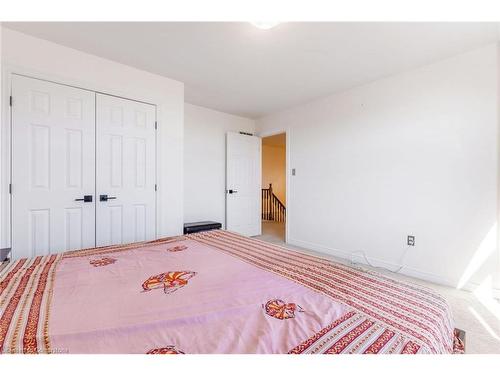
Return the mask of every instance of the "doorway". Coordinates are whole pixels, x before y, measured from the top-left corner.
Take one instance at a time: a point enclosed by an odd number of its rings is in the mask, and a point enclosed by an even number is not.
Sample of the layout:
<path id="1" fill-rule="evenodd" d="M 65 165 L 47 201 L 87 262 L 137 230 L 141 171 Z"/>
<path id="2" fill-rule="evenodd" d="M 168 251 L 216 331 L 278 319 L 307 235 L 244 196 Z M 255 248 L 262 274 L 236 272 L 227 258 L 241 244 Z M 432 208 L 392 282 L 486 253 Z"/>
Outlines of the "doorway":
<path id="1" fill-rule="evenodd" d="M 282 133 L 262 138 L 262 202 L 261 209 L 262 231 L 262 239 L 270 242 L 282 244 L 285 243 L 286 209 L 286 133 Z"/>

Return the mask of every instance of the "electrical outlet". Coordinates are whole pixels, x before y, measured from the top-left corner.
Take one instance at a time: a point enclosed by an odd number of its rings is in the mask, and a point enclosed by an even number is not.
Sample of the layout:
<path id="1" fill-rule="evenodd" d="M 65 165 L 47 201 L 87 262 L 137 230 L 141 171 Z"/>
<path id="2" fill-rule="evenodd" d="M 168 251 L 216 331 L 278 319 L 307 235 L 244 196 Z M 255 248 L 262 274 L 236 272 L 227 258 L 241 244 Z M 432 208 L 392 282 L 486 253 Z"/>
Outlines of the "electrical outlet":
<path id="1" fill-rule="evenodd" d="M 408 235 L 407 238 L 407 245 L 410 246 L 415 246 L 415 236 L 411 235 Z"/>

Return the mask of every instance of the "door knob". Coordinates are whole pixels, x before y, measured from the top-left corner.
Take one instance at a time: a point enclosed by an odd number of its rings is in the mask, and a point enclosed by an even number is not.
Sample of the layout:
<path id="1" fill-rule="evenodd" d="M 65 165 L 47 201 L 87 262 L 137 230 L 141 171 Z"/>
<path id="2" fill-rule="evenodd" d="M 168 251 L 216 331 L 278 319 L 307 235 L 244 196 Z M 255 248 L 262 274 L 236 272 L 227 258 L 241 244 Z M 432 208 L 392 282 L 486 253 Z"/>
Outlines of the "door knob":
<path id="1" fill-rule="evenodd" d="M 91 195 L 84 195 L 84 197 L 83 198 L 75 199 L 75 201 L 92 202 L 93 200 L 93 196 Z"/>
<path id="2" fill-rule="evenodd" d="M 238 193 L 237 192 L 237 190 L 229 189 L 228 192 L 230 194 Z"/>
<path id="3" fill-rule="evenodd" d="M 110 200 L 115 199 L 117 199 L 117 197 L 114 197 L 106 195 L 100 195 L 100 200 L 101 202 Z"/>

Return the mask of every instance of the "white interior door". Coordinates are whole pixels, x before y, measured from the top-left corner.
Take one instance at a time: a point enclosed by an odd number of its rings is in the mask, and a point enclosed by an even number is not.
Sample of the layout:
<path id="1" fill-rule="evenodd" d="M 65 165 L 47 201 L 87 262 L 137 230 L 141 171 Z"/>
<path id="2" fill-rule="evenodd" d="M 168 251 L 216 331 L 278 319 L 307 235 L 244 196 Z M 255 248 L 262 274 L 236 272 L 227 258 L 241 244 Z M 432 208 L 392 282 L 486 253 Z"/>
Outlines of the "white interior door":
<path id="1" fill-rule="evenodd" d="M 13 258 L 29 257 L 67 250 L 95 247 L 95 93 L 83 90 L 17 75 L 12 75 L 12 82 L 12 216 L 12 252 Z M 84 196 L 92 197 L 92 201 L 83 201 Z"/>
<path id="2" fill-rule="evenodd" d="M 232 231 L 249 236 L 261 235 L 261 215 L 260 211 L 261 203 L 261 138 L 255 136 L 243 135 L 238 133 L 228 132 L 226 139 L 226 229 Z"/>
<path id="3" fill-rule="evenodd" d="M 156 111 L 155 106 L 103 94 L 96 94 L 96 130 L 97 134 L 96 193 L 96 238 L 97 246 L 102 246 L 154 239 L 156 235 L 156 194 L 155 190 L 156 176 L 156 133 L 155 129 Z"/>

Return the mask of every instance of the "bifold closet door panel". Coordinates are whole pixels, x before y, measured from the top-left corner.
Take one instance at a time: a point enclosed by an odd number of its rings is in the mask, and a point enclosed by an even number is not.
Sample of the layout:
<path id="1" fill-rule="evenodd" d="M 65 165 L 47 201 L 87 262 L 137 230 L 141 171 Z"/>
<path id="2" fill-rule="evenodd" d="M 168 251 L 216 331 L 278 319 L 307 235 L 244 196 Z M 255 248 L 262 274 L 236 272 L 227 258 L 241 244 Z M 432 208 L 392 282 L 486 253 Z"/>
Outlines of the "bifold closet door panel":
<path id="1" fill-rule="evenodd" d="M 96 192 L 98 199 L 96 210 L 96 238 L 97 246 L 102 246 L 154 239 L 156 234 L 156 194 L 155 190 L 156 176 L 156 133 L 155 128 L 156 110 L 155 106 L 134 101 L 102 94 L 96 94 L 96 140 L 97 154 Z"/>
<path id="2" fill-rule="evenodd" d="M 95 246 L 95 93 L 84 90 L 17 75 L 12 75 L 12 82 L 12 231 L 12 251 L 14 259 Z"/>

